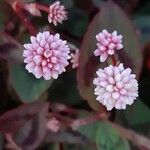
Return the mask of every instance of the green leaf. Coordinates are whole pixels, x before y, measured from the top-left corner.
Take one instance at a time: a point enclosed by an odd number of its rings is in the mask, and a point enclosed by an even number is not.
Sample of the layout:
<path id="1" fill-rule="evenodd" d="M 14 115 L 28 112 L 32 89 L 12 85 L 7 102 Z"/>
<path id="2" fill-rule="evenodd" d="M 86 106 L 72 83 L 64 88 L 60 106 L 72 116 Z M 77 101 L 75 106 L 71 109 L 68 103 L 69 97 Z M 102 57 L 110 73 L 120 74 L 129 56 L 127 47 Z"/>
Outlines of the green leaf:
<path id="1" fill-rule="evenodd" d="M 93 4 L 98 7 L 105 1 L 103 0 L 93 0 Z"/>
<path id="2" fill-rule="evenodd" d="M 73 0 L 61 0 L 61 4 L 65 6 L 65 8 L 69 8 L 73 7 L 74 3 Z"/>
<path id="3" fill-rule="evenodd" d="M 122 137 L 118 131 L 109 124 L 102 121 L 95 121 L 94 123 L 88 124 L 80 127 L 77 131 L 91 140 L 91 142 L 95 143 L 97 146 L 98 150 L 128 150 L 130 149 L 129 144 L 127 140 L 123 138 Z M 76 118 L 84 118 L 95 115 L 95 113 L 91 112 L 83 111 L 79 111 L 78 113 L 78 117 Z"/>
<path id="4" fill-rule="evenodd" d="M 74 131 L 67 129 L 68 130 L 63 130 L 58 132 L 58 133 L 51 132 L 49 131 L 45 140 L 47 143 L 52 142 L 66 143 L 75 144 L 85 144 L 89 143 L 90 145 L 90 140 L 86 137 L 80 133 L 76 131 Z"/>
<path id="5" fill-rule="evenodd" d="M 79 88 L 80 94 L 83 98 L 83 99 L 87 100 L 90 106 L 95 110 L 99 111 L 100 107 L 100 106 L 97 101 L 96 103 L 96 98 L 94 94 L 94 90 L 95 86 L 93 84 L 93 80 L 95 76 L 96 70 L 98 70 L 98 68 L 102 68 L 106 67 L 109 63 L 100 63 L 98 57 L 94 57 L 93 53 L 96 48 L 96 37 L 95 39 L 96 34 L 100 32 L 104 29 L 106 29 L 110 32 L 113 32 L 115 29 L 118 33 L 123 35 L 123 41 L 124 49 L 117 51 L 116 55 L 119 60 L 123 63 L 125 67 L 130 67 L 137 76 L 138 78 L 141 68 L 141 60 L 142 56 L 141 55 L 139 46 L 137 36 L 129 19 L 121 9 L 115 4 L 111 1 L 108 1 L 103 5 L 101 9 L 90 24 L 84 38 L 81 48 L 81 52 L 80 56 L 79 63 L 80 64 L 77 71 L 78 86 Z"/>
<path id="6" fill-rule="evenodd" d="M 82 134 L 88 137 L 91 141 L 96 143 L 98 150 L 129 150 L 130 148 L 128 141 L 120 136 L 120 134 L 115 130 L 117 129 L 112 128 L 111 125 L 108 124 L 103 122 L 98 122 L 97 120 L 97 122 L 90 124 L 87 125 L 83 127 L 80 127 L 79 130 Z"/>
<path id="7" fill-rule="evenodd" d="M 49 90 L 49 95 L 51 99 L 51 102 L 56 102 L 57 100 L 57 102 L 69 105 L 76 105 L 82 102 L 81 98 L 78 91 L 76 79 L 76 72 L 74 71 L 71 71 L 67 72 L 62 76 L 58 78 L 58 79 L 54 81 L 50 89 Z"/>
<path id="8" fill-rule="evenodd" d="M 123 111 L 124 114 L 126 118 L 130 124 L 130 125 L 134 126 L 140 124 L 146 123 L 150 123 L 150 110 L 142 101 L 138 100 L 134 103 L 134 104 L 128 107 L 127 108 L 127 109 Z"/>
<path id="9" fill-rule="evenodd" d="M 85 136 L 87 137 L 93 142 L 95 142 L 95 140 L 94 140 L 96 136 L 98 128 L 99 128 L 99 123 L 97 120 L 96 122 L 89 124 L 85 125 L 87 126 L 82 126 L 78 129 L 83 135 L 87 135 Z M 78 118 L 84 118 L 94 115 L 94 113 L 90 113 L 86 111 L 79 111 L 78 114 Z"/>
<path id="10" fill-rule="evenodd" d="M 36 101 L 48 88 L 51 85 L 52 81 L 52 80 L 47 81 L 43 79 L 37 79 L 25 69 L 24 65 L 20 64 L 11 64 L 9 68 L 10 74 L 10 80 L 9 80 L 13 87 L 16 91 L 21 100 L 25 102 L 26 103 L 30 103 Z"/>
<path id="11" fill-rule="evenodd" d="M 134 20 L 136 26 L 139 31 L 139 33 L 138 33 L 140 37 L 141 41 L 143 45 L 143 46 L 150 41 L 150 16 L 149 15 L 145 16 L 147 15 L 143 15 L 139 16 L 136 16 Z"/>
<path id="12" fill-rule="evenodd" d="M 95 145 L 90 144 L 89 143 L 87 144 L 83 144 L 77 145 L 77 144 L 75 145 L 71 144 L 73 145 L 69 144 L 64 144 L 64 150 L 96 150 L 96 149 Z"/>
<path id="13" fill-rule="evenodd" d="M 128 150 L 130 149 L 129 146 L 128 142 L 120 136 L 118 132 L 113 128 L 111 127 L 112 126 L 105 123 L 101 122 L 99 125 L 99 129 L 98 127 L 96 138 L 95 138 L 98 150 Z"/>

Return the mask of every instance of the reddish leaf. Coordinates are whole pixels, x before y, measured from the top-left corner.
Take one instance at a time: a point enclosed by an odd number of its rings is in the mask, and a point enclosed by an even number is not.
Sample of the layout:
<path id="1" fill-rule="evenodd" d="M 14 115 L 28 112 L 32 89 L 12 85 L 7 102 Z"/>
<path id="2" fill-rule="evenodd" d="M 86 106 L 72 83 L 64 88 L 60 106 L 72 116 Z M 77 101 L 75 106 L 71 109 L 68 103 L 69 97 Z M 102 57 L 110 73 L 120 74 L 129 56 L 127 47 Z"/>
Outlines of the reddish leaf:
<path id="1" fill-rule="evenodd" d="M 0 132 L 5 134 L 6 133 L 14 133 L 20 129 L 23 125 L 25 125 L 26 122 L 29 121 L 39 113 L 39 109 L 40 110 L 46 107 L 47 105 L 47 103 L 41 102 L 37 102 L 35 103 L 23 105 L 15 109 L 9 111 L 4 114 L 0 117 Z"/>
<path id="2" fill-rule="evenodd" d="M 23 61 L 22 51 L 20 51 L 24 49 L 23 48 L 21 44 L 17 42 L 17 41 L 7 34 L 3 32 L 0 32 L 0 57 L 9 61 L 12 63 L 13 62 L 18 63 L 22 63 Z"/>
<path id="3" fill-rule="evenodd" d="M 13 43 L 5 43 L 1 45 L 0 46 L 0 57 L 9 61 L 12 62 L 22 63 L 23 61 L 22 52 L 21 52 L 19 48 L 18 50 L 19 47 Z"/>
<path id="4" fill-rule="evenodd" d="M 38 109 L 38 113 L 32 118 L 32 120 L 27 121 L 24 125 L 16 134 L 14 139 L 18 146 L 19 145 L 22 149 L 29 150 L 33 150 L 37 148 L 43 141 L 45 137 L 47 132 L 47 128 L 46 125 L 47 121 L 46 116 L 48 112 L 48 104 L 44 102 L 43 107 L 42 107 Z"/>

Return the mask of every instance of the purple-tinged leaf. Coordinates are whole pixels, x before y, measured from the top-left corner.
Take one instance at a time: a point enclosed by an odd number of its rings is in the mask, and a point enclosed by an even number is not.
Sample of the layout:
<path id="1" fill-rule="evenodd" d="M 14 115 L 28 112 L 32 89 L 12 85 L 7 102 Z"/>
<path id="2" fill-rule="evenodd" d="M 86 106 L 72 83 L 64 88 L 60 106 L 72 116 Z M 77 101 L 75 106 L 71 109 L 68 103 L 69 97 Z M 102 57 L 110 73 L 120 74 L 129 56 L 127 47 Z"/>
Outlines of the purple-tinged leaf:
<path id="1" fill-rule="evenodd" d="M 5 43 L 1 45 L 0 46 L 0 57 L 11 62 L 12 63 L 13 62 L 18 63 L 22 63 L 23 61 L 22 53 L 18 48 L 18 46 L 13 43 Z"/>
<path id="2" fill-rule="evenodd" d="M 18 131 L 21 127 L 25 125 L 26 122 L 32 119 L 39 113 L 39 111 L 46 107 L 48 104 L 44 102 L 34 102 L 36 103 L 29 104 L 25 104 L 7 112 L 0 117 L 0 132 L 4 134 L 9 133 L 14 133 Z"/>
<path id="3" fill-rule="evenodd" d="M 80 133 L 76 131 L 68 130 L 63 130 L 65 131 L 61 131 L 57 133 L 50 132 L 49 131 L 47 136 L 46 138 L 46 142 L 59 142 L 63 143 L 78 144 L 83 144 L 92 143 L 89 138 L 88 138 Z"/>
<path id="4" fill-rule="evenodd" d="M 7 60 L 12 63 L 23 63 L 23 59 L 22 52 L 23 48 L 21 44 L 17 41 L 7 34 L 3 32 L 0 32 L 0 57 Z"/>
<path id="5" fill-rule="evenodd" d="M 47 132 L 47 128 L 46 125 L 47 121 L 46 117 L 48 112 L 48 103 L 44 103 L 42 107 L 38 109 L 38 113 L 30 120 L 26 122 L 22 128 L 17 132 L 14 139 L 17 145 L 19 145 L 22 149 L 29 150 L 33 150 L 37 148 L 43 141 L 45 137 Z"/>

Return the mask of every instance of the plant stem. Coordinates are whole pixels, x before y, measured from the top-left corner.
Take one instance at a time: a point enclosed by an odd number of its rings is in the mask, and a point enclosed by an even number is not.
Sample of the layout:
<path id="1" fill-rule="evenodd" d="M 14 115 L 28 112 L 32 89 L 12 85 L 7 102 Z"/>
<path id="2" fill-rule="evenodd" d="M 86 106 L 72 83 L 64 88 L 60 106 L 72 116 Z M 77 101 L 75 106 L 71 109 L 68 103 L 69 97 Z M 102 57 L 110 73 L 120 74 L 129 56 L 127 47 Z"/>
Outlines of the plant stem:
<path id="1" fill-rule="evenodd" d="M 109 115 L 103 113 L 101 114 L 97 114 L 86 118 L 80 119 L 79 119 L 72 121 L 71 125 L 70 123 L 71 128 L 75 130 L 76 129 L 77 129 L 81 126 L 82 126 L 92 123 L 96 121 L 101 120 L 108 118 Z"/>
<path id="2" fill-rule="evenodd" d="M 24 14 L 23 11 L 22 7 L 23 8 L 22 4 L 23 5 L 23 3 L 22 3 L 18 0 L 14 0 L 10 1 L 11 0 L 6 0 L 7 3 L 12 7 L 14 11 L 20 19 L 23 24 L 27 30 L 28 30 L 31 35 L 36 35 L 37 34 L 37 30 L 36 29 Z"/>
<path id="3" fill-rule="evenodd" d="M 63 104 L 58 103 L 54 103 L 53 105 L 52 103 L 52 108 L 54 112 L 62 113 L 60 112 L 62 112 L 70 114 L 74 114 L 78 112 L 79 111 L 71 107 L 67 106 Z"/>
<path id="4" fill-rule="evenodd" d="M 35 2 L 36 8 L 49 14 L 49 7 L 36 3 Z"/>
<path id="5" fill-rule="evenodd" d="M 113 54 L 111 57 L 112 63 L 115 67 L 117 63 L 115 56 Z"/>
<path id="6" fill-rule="evenodd" d="M 60 114 L 53 114 L 53 116 L 54 116 L 59 120 L 65 124 L 66 126 L 70 127 L 74 130 L 78 129 L 81 125 L 82 126 L 92 123 L 96 121 L 101 120 L 109 124 L 119 132 L 121 136 L 129 140 L 135 144 L 140 147 L 143 147 L 149 150 L 150 150 L 150 139 L 147 138 L 130 129 L 127 129 L 117 124 L 112 122 L 107 119 L 110 116 L 107 114 L 97 114 L 86 118 L 80 119 L 73 119 L 59 115 Z"/>

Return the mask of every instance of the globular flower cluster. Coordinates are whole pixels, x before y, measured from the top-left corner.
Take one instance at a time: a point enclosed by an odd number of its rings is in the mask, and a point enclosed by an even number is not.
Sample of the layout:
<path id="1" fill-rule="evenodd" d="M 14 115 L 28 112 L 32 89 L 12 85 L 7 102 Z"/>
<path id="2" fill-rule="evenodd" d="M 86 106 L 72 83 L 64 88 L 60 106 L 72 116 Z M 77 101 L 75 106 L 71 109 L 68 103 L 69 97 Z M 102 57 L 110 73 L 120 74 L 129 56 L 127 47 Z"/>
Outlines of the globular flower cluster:
<path id="1" fill-rule="evenodd" d="M 71 58 L 69 54 L 70 53 L 70 49 L 68 45 L 66 44 L 67 42 L 60 39 L 60 35 L 59 34 L 51 35 L 48 30 L 47 32 L 38 33 L 36 37 L 32 36 L 31 37 L 31 43 L 27 44 L 24 44 L 25 49 L 23 53 L 24 58 L 25 56 L 24 63 L 26 63 L 26 68 L 29 72 L 34 74 L 36 78 L 40 78 L 44 76 L 45 80 L 49 80 L 52 78 L 57 79 L 60 73 L 65 72 L 65 67 L 69 64 L 68 59 L 70 59 Z"/>
<path id="2" fill-rule="evenodd" d="M 71 60 L 72 66 L 73 69 L 77 68 L 79 64 L 78 65 L 79 61 L 79 55 L 80 57 L 79 49 L 76 49 L 75 52 L 76 53 L 72 53 L 70 54 L 72 58 Z"/>
<path id="3" fill-rule="evenodd" d="M 112 108 L 121 109 L 125 109 L 127 104 L 130 105 L 132 104 L 138 95 L 138 84 L 134 74 L 131 74 L 131 69 L 129 68 L 125 69 L 122 63 L 118 66 L 113 66 L 111 65 L 103 69 L 100 69 L 96 72 L 98 77 L 95 78 L 93 82 L 96 86 L 95 91 L 95 95 L 97 95 L 97 96 L 96 100 L 103 104 L 103 105 L 107 107 L 107 110 L 111 110 Z"/>
<path id="4" fill-rule="evenodd" d="M 109 33 L 108 31 L 104 30 L 103 31 L 96 35 L 96 38 L 98 42 L 97 44 L 97 48 L 94 52 L 95 57 L 96 56 L 100 56 L 100 61 L 103 62 L 107 59 L 109 55 L 113 55 L 115 52 L 115 50 L 119 50 L 123 48 L 122 41 L 122 35 L 117 35 L 117 31 L 112 32 L 114 33 Z"/>
<path id="5" fill-rule="evenodd" d="M 49 23 L 53 23 L 56 27 L 57 25 L 57 23 L 62 23 L 62 21 L 67 19 L 67 13 L 64 6 L 62 5 L 60 5 L 60 1 L 58 1 L 56 2 L 51 5 L 50 5 L 49 9 L 49 13 L 48 18 Z"/>

